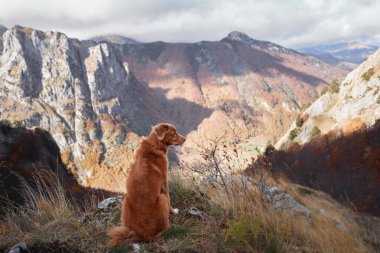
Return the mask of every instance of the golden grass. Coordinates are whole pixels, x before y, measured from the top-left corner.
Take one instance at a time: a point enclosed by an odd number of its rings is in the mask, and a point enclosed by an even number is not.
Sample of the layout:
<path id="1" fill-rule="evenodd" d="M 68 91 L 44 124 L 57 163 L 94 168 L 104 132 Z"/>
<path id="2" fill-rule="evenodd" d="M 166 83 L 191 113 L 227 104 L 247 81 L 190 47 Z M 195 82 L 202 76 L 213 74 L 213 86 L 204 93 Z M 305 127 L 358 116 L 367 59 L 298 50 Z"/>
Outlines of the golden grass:
<path id="1" fill-rule="evenodd" d="M 200 226 L 197 232 L 209 238 L 211 233 L 217 233 L 213 236 L 222 238 L 222 244 L 226 251 L 237 252 L 371 252 L 369 246 L 365 244 L 361 236 L 362 230 L 354 221 L 352 212 L 342 207 L 323 193 L 316 192 L 305 196 L 299 193 L 296 186 L 282 182 L 278 187 L 283 189 L 285 188 L 304 204 L 313 211 L 311 219 L 300 215 L 296 215 L 288 211 L 277 210 L 263 200 L 259 189 L 237 182 L 229 185 L 233 197 L 228 197 L 225 191 L 217 187 L 211 187 L 207 185 L 189 185 L 193 191 L 199 191 L 206 195 L 206 202 L 208 207 L 201 209 L 208 213 L 213 225 L 223 229 L 212 229 L 208 226 Z M 338 227 L 332 219 L 325 217 L 319 213 L 320 208 L 324 208 L 327 213 L 340 221 L 346 226 L 347 230 Z M 311 202 L 316 206 L 308 206 Z M 213 209 L 219 211 L 213 213 Z"/>
<path id="2" fill-rule="evenodd" d="M 355 222 L 354 213 L 338 204 L 326 195 L 317 191 L 308 189 L 300 191 L 299 186 L 290 184 L 283 180 L 269 180 L 271 184 L 275 184 L 279 189 L 286 190 L 298 200 L 309 208 L 312 213 L 311 218 L 275 209 L 263 199 L 259 189 L 243 183 L 238 180 L 230 183 L 228 191 L 230 196 L 219 186 L 214 186 L 203 184 L 195 180 L 188 180 L 175 173 L 170 178 L 170 190 L 172 206 L 180 210 L 179 214 L 170 216 L 171 226 L 164 234 L 162 238 L 154 242 L 142 244 L 142 252 L 328 252 L 376 252 L 365 243 L 363 237 L 364 230 Z M 38 181 L 35 189 L 25 182 L 24 186 L 27 205 L 16 209 L 9 209 L 3 217 L 0 223 L 0 249 L 5 249 L 21 241 L 25 242 L 29 245 L 48 243 L 58 241 L 65 244 L 73 251 L 93 252 L 126 252 L 132 249 L 127 243 L 116 249 L 109 251 L 105 247 L 107 227 L 114 224 L 100 227 L 96 226 L 96 222 L 84 223 L 80 221 L 84 214 L 92 211 L 96 213 L 94 203 L 84 203 L 85 211 L 70 201 L 61 185 L 57 182 L 48 184 L 43 181 Z M 324 209 L 327 213 L 344 224 L 347 230 L 339 228 L 332 219 L 322 216 L 319 212 L 320 208 Z M 186 212 L 191 207 L 195 207 L 203 212 L 204 218 L 195 217 Z M 117 223 L 119 212 L 114 212 L 113 223 Z"/>
<path id="3" fill-rule="evenodd" d="M 19 242 L 24 242 L 28 245 L 41 245 L 56 242 L 63 243 L 73 251 L 79 251 L 88 252 L 90 246 L 92 252 L 105 252 L 105 247 L 106 233 L 103 228 L 99 228 L 93 223 L 84 224 L 80 222 L 84 210 L 94 209 L 94 205 L 88 201 L 80 207 L 73 203 L 67 195 L 64 189 L 57 178 L 53 178 L 51 182 L 44 180 L 42 174 L 36 177 L 36 185 L 32 186 L 23 179 L 23 188 L 25 200 L 25 205 L 21 206 L 14 206 L 5 211 L 5 213 L 0 220 L 0 249 L 6 249 Z"/>

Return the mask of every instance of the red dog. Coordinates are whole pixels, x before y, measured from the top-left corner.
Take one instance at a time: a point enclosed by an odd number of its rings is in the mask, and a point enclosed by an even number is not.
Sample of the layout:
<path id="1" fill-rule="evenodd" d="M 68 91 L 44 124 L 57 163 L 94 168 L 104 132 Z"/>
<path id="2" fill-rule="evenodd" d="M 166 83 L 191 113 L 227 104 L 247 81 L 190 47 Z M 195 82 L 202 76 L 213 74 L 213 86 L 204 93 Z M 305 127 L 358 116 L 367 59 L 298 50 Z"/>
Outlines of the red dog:
<path id="1" fill-rule="evenodd" d="M 122 225 L 111 229 L 108 234 L 109 238 L 108 247 L 115 247 L 121 244 L 125 241 L 148 241 L 153 240 L 161 236 L 164 231 L 169 227 L 169 213 L 178 213 L 179 210 L 171 208 L 168 187 L 168 164 L 167 153 L 169 145 L 179 145 L 185 142 L 186 138 L 177 133 L 176 129 L 173 125 L 161 123 L 155 126 L 149 136 L 143 140 L 136 152 L 135 160 L 130 169 L 129 175 L 127 179 L 127 195 L 125 193 L 121 219 Z"/>

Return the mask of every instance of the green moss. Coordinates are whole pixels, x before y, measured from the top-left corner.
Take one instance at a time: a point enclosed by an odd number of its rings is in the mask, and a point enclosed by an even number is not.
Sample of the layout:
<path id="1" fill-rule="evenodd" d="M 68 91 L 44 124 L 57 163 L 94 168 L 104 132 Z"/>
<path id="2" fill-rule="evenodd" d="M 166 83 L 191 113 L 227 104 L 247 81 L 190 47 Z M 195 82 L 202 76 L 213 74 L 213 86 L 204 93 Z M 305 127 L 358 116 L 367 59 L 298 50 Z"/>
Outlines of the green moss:
<path id="1" fill-rule="evenodd" d="M 298 187 L 298 191 L 301 195 L 305 196 L 313 194 L 313 191 L 306 188 L 300 187 Z"/>
<path id="2" fill-rule="evenodd" d="M 170 239 L 177 238 L 181 239 L 187 236 L 189 232 L 189 231 L 185 226 L 176 224 L 172 224 L 164 233 L 163 236 L 163 240 L 166 241 Z"/>
<path id="3" fill-rule="evenodd" d="M 279 252 L 284 242 L 283 238 L 279 234 L 271 233 L 265 230 L 263 226 L 255 218 L 243 216 L 238 221 L 228 220 L 228 228 L 226 232 L 226 239 L 228 244 L 244 248 L 254 252 Z"/>

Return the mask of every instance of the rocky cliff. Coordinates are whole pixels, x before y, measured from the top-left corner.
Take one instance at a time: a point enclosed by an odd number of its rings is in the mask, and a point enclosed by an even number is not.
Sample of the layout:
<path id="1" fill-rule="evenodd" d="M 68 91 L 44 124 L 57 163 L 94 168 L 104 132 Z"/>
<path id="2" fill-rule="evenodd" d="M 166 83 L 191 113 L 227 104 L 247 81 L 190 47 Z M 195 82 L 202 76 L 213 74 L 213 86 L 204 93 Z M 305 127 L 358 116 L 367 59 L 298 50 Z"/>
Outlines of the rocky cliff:
<path id="1" fill-rule="evenodd" d="M 364 62 L 351 72 L 347 76 L 336 89 L 328 91 L 320 97 L 305 110 L 302 114 L 302 125 L 297 127 L 297 122 L 294 122 L 288 132 L 277 144 L 278 148 L 289 140 L 289 138 L 301 144 L 308 142 L 319 129 L 320 134 L 326 134 L 330 132 L 342 132 L 348 134 L 363 127 L 369 127 L 373 125 L 380 116 L 380 49 L 373 54 Z M 293 133 L 293 136 L 288 136 Z"/>
<path id="2" fill-rule="evenodd" d="M 102 184 L 114 185 L 115 176 L 124 174 L 138 141 L 138 136 L 147 134 L 154 123 L 165 121 L 175 124 L 181 132 L 195 141 L 203 141 L 205 136 L 210 138 L 226 134 L 226 138 L 244 140 L 243 148 L 249 153 L 254 149 L 252 142 L 265 144 L 269 140 L 274 140 L 286 130 L 302 105 L 310 101 L 313 95 L 334 77 L 343 74 L 342 70 L 332 68 L 314 58 L 303 55 L 270 42 L 257 41 L 237 31 L 218 42 L 183 43 L 171 44 L 162 42 L 120 45 L 107 42 L 78 41 L 58 32 L 44 32 L 29 28 L 17 26 L 5 31 L 2 37 L 3 47 L 0 68 L 0 118 L 18 122 L 26 127 L 39 126 L 50 131 L 63 152 L 63 159 L 80 179 L 91 186 L 106 187 Z M 189 158 L 194 146 L 190 140 L 182 153 L 182 158 Z M 88 179 L 98 178 L 95 183 L 89 183 Z"/>
<path id="3" fill-rule="evenodd" d="M 1 84 L 0 93 L 0 117 L 14 121 L 20 121 L 25 127 L 40 126 L 51 132 L 61 148 L 74 162 L 85 159 L 86 150 L 92 147 L 94 143 L 98 144 L 98 153 L 104 154 L 110 151 L 115 146 L 124 142 L 127 136 L 126 125 L 130 129 L 134 129 L 133 122 L 129 124 L 127 119 L 134 119 L 146 125 L 153 124 L 149 119 L 144 119 L 144 114 L 152 110 L 146 110 L 141 94 L 148 94 L 129 71 L 127 64 L 122 62 L 115 53 L 112 45 L 105 43 L 81 43 L 58 32 L 44 32 L 22 27 L 15 27 L 3 33 L 3 53 L 1 57 L 0 79 Z M 77 162 L 75 167 L 78 174 L 85 177 L 86 170 Z M 105 126 L 108 122 L 112 127 Z"/>

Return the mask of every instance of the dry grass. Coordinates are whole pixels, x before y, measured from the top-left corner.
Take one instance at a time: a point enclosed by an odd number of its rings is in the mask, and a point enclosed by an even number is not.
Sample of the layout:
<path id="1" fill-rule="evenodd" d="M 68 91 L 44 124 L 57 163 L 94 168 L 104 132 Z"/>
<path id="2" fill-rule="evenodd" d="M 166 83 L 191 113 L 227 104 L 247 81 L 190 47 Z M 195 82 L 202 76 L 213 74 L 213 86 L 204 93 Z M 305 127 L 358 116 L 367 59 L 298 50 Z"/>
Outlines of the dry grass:
<path id="1" fill-rule="evenodd" d="M 311 219 L 285 210 L 276 210 L 262 198 L 260 190 L 237 180 L 228 184 L 230 196 L 217 185 L 204 184 L 195 180 L 188 180 L 174 172 L 170 180 L 170 190 L 172 206 L 181 209 L 178 215 L 170 217 L 172 226 L 164 233 L 163 238 L 151 243 L 141 244 L 141 252 L 327 252 L 375 252 L 363 241 L 364 231 L 355 221 L 353 212 L 343 208 L 323 193 L 308 189 L 300 191 L 298 186 L 289 184 L 282 180 L 277 181 L 277 188 L 285 189 L 312 211 Z M 127 252 L 131 250 L 131 246 L 126 244 L 116 249 L 109 251 L 105 248 L 107 226 L 97 227 L 95 223 L 81 223 L 80 221 L 84 214 L 95 209 L 93 203 L 83 204 L 87 210 L 81 209 L 71 202 L 59 183 L 47 184 L 40 180 L 35 189 L 28 184 L 24 184 L 26 200 L 26 206 L 8 210 L 0 223 L 0 249 L 6 249 L 16 243 L 22 241 L 30 245 L 58 242 L 69 248 L 69 252 Z M 343 231 L 330 219 L 318 214 L 321 207 L 333 217 L 340 220 L 348 229 Z M 191 207 L 195 207 L 203 212 L 204 218 L 192 216 L 187 211 Z M 119 212 L 115 212 L 113 220 L 115 224 L 118 219 Z M 276 183 L 272 178 L 271 183 Z"/>
<path id="2" fill-rule="evenodd" d="M 181 211 L 179 215 L 171 217 L 171 226 L 165 233 L 163 238 L 153 243 L 141 245 L 145 252 L 322 252 L 375 252 L 364 241 L 362 228 L 358 226 L 354 220 L 352 211 L 346 210 L 341 211 L 341 206 L 322 193 L 314 191 L 307 194 L 300 193 L 297 186 L 282 182 L 277 186 L 283 189 L 285 188 L 306 205 L 316 202 L 315 206 L 311 206 L 312 216 L 308 218 L 301 215 L 297 215 L 285 210 L 276 210 L 261 198 L 261 194 L 259 190 L 238 182 L 231 183 L 229 191 L 233 197 L 228 197 L 225 191 L 218 186 L 203 185 L 194 181 L 190 182 L 179 175 L 171 178 L 170 186 L 173 206 L 178 207 Z M 334 221 L 319 214 L 320 207 L 340 221 L 347 227 L 347 230 L 340 229 Z M 205 213 L 203 220 L 190 215 L 186 212 L 192 205 Z"/>
<path id="3" fill-rule="evenodd" d="M 24 242 L 28 245 L 41 245 L 54 243 L 64 245 L 68 252 L 105 252 L 105 244 L 106 234 L 104 228 L 99 228 L 93 223 L 81 224 L 82 215 L 87 210 L 94 209 L 94 204 L 89 202 L 84 204 L 80 207 L 72 202 L 57 178 L 52 178 L 52 181 L 47 182 L 43 180 L 43 176 L 39 175 L 36 179 L 36 185 L 32 186 L 23 179 L 23 188 L 25 200 L 25 205 L 21 206 L 13 206 L 6 210 L 0 221 L 0 249 L 6 249 L 19 242 Z"/>

